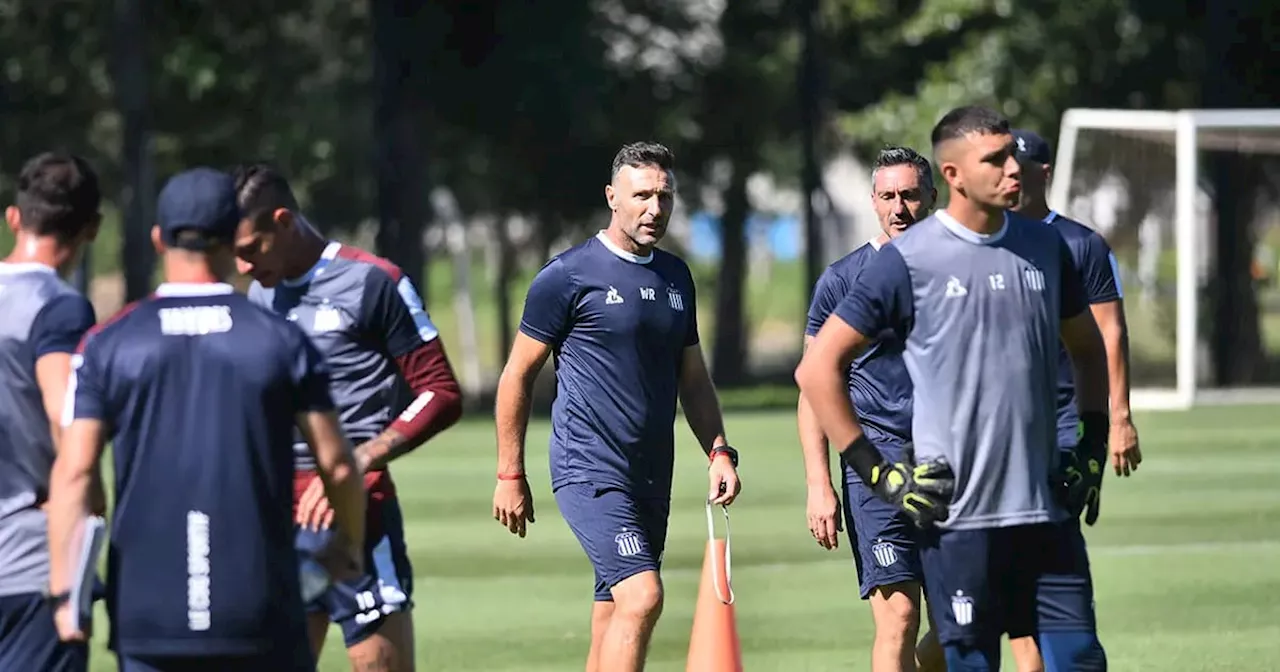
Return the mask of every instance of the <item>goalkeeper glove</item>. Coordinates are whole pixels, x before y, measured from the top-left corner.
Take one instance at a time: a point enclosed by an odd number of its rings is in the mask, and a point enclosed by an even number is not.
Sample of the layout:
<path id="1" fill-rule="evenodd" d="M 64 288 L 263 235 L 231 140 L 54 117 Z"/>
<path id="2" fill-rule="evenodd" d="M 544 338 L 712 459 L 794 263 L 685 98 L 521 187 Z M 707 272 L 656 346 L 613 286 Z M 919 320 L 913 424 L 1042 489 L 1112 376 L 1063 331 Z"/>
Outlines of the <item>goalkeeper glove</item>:
<path id="1" fill-rule="evenodd" d="M 912 447 L 907 445 L 902 462 L 889 463 L 864 435 L 854 441 L 840 455 L 848 463 L 878 497 L 899 507 L 919 527 L 923 528 L 934 523 L 946 521 L 949 515 L 948 507 L 954 491 L 954 475 L 950 466 L 940 458 L 921 464 L 916 464 Z"/>
<path id="2" fill-rule="evenodd" d="M 1058 478 L 1062 502 L 1072 516 L 1077 518 L 1084 512 L 1086 524 L 1093 526 L 1100 514 L 1100 493 L 1107 450 L 1107 430 L 1108 422 L 1106 413 L 1081 413 L 1076 448 L 1061 451 Z"/>

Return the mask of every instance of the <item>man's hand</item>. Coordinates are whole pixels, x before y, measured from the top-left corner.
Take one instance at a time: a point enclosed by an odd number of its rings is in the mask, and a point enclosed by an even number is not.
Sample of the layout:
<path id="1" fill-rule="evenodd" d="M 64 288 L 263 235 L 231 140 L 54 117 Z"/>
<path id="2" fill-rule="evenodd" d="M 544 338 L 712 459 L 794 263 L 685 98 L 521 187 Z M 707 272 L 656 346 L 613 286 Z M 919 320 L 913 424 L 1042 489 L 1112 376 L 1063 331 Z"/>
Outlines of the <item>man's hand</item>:
<path id="1" fill-rule="evenodd" d="M 313 531 L 326 530 L 332 525 L 335 514 L 325 494 L 324 481 L 318 476 L 314 476 L 300 498 L 294 522 L 305 529 Z"/>
<path id="2" fill-rule="evenodd" d="M 954 491 L 954 473 L 948 463 L 940 457 L 920 465 L 915 463 L 913 450 L 909 445 L 905 450 L 903 462 L 893 463 L 885 462 L 871 469 L 871 477 L 867 483 L 876 495 L 900 508 L 921 528 L 947 520 L 949 513 L 948 507 Z"/>
<path id="3" fill-rule="evenodd" d="M 328 541 L 315 553 L 314 558 L 329 574 L 334 583 L 354 580 L 364 575 L 363 564 L 363 549 L 351 542 L 348 537 L 339 530 L 335 530 L 329 537 Z"/>
<path id="4" fill-rule="evenodd" d="M 829 482 L 821 485 L 810 485 L 808 489 L 807 510 L 807 518 L 810 531 L 819 546 L 829 550 L 839 548 L 839 532 L 843 531 L 843 521 L 838 496 Z"/>
<path id="5" fill-rule="evenodd" d="M 533 499 L 527 480 L 522 476 L 515 479 L 499 479 L 494 493 L 493 510 L 494 519 L 498 521 L 512 533 L 522 538 L 526 536 L 527 524 L 535 523 Z"/>
<path id="6" fill-rule="evenodd" d="M 1110 426 L 1108 443 L 1112 465 L 1117 476 L 1130 476 L 1142 461 L 1142 455 L 1139 445 L 1138 433 L 1131 419 L 1126 417 L 1122 419 L 1113 419 Z"/>
<path id="7" fill-rule="evenodd" d="M 731 505 L 741 491 L 741 484 L 732 459 L 728 453 L 714 451 L 708 471 L 710 486 L 708 501 L 712 504 L 719 504 L 725 506 Z"/>
<path id="8" fill-rule="evenodd" d="M 74 611 L 77 607 L 68 600 L 61 603 L 55 610 L 54 615 L 55 624 L 60 640 L 64 642 L 85 642 L 91 634 L 91 628 L 85 620 L 81 619 L 82 630 L 73 627 L 72 623 Z"/>

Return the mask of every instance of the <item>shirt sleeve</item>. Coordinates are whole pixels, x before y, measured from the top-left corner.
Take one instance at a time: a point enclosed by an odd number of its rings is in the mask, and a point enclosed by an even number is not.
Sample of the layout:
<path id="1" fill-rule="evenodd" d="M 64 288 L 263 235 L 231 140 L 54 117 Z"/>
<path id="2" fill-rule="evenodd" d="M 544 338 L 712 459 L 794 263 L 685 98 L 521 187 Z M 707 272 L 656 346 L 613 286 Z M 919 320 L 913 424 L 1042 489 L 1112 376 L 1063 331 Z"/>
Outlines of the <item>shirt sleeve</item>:
<path id="1" fill-rule="evenodd" d="M 1096 233 L 1092 233 L 1081 241 L 1081 245 L 1074 251 L 1079 272 L 1081 277 L 1087 303 L 1092 304 L 1108 303 L 1123 298 L 1118 278 L 1118 267 L 1113 253 L 1104 239 Z"/>
<path id="2" fill-rule="evenodd" d="M 334 407 L 330 392 L 330 368 L 323 356 L 301 329 L 291 323 L 289 325 L 293 342 L 291 349 L 291 376 L 294 387 L 294 407 L 296 413 L 331 411 Z"/>
<path id="3" fill-rule="evenodd" d="M 381 340 L 392 358 L 398 358 L 438 338 L 439 333 L 432 321 L 419 294 L 408 277 L 403 275 L 396 279 L 381 270 L 372 270 L 366 282 L 362 306 L 362 326 L 366 332 Z"/>
<path id="4" fill-rule="evenodd" d="M 833 313 L 850 326 L 868 338 L 874 338 L 883 331 L 892 330 L 903 336 L 909 331 L 914 312 L 914 301 L 909 270 L 900 252 L 889 244 L 875 255 L 859 275 L 852 288 L 837 305 Z"/>
<path id="5" fill-rule="evenodd" d="M 1060 259 L 1060 319 L 1071 319 L 1083 312 L 1087 307 L 1086 295 L 1080 272 L 1076 269 L 1074 257 L 1066 241 L 1058 236 Z"/>
<path id="6" fill-rule="evenodd" d="M 105 357 L 97 340 L 92 332 L 85 336 L 77 352 L 72 356 L 70 373 L 61 422 L 64 427 L 69 426 L 76 419 L 108 420 L 105 381 Z"/>
<path id="7" fill-rule="evenodd" d="M 849 288 L 849 284 L 845 277 L 828 267 L 820 276 L 815 288 L 808 312 L 805 333 L 809 336 L 815 336 L 827 319 L 831 315 L 847 293 Z"/>
<path id="8" fill-rule="evenodd" d="M 37 359 L 51 353 L 74 353 L 85 335 L 96 323 L 96 319 L 93 307 L 85 297 L 77 294 L 64 294 L 51 299 L 39 312 L 32 324 L 29 339 Z"/>
<path id="9" fill-rule="evenodd" d="M 557 346 L 562 344 L 571 329 L 574 306 L 576 302 L 576 290 L 567 268 L 561 258 L 555 258 L 543 266 L 533 280 L 527 294 L 519 331 L 540 342 Z"/>

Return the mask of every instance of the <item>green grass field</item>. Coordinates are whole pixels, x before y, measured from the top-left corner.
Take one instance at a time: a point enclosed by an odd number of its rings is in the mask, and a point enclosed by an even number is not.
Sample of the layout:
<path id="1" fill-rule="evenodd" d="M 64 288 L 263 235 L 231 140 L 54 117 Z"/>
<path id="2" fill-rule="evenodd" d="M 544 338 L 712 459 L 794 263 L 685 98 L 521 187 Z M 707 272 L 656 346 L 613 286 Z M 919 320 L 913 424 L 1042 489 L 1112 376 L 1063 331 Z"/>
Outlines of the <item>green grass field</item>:
<path id="1" fill-rule="evenodd" d="M 1089 530 L 1101 632 L 1114 671 L 1280 670 L 1280 487 L 1280 415 L 1272 408 L 1221 408 L 1139 416 L 1147 463 L 1129 480 L 1107 478 L 1100 524 Z M 591 571 L 546 489 L 546 424 L 535 424 L 530 437 L 538 519 L 527 539 L 514 538 L 489 517 L 494 457 L 492 424 L 479 418 L 456 428 L 395 466 L 416 575 L 416 621 L 419 670 L 495 671 L 580 670 L 586 650 Z M 731 415 L 728 430 L 743 453 L 744 494 L 733 510 L 734 585 L 746 669 L 753 671 L 867 670 L 871 630 L 868 610 L 858 599 L 849 549 L 825 552 L 815 546 L 804 524 L 805 493 L 792 414 Z M 648 670 L 683 670 L 705 538 L 705 469 L 689 433 L 681 426 L 678 474 L 666 560 L 667 606 L 653 643 Z M 333 629 L 319 669 L 347 670 L 337 629 Z M 92 670 L 116 670 L 114 659 L 101 644 L 106 625 L 100 616 Z"/>

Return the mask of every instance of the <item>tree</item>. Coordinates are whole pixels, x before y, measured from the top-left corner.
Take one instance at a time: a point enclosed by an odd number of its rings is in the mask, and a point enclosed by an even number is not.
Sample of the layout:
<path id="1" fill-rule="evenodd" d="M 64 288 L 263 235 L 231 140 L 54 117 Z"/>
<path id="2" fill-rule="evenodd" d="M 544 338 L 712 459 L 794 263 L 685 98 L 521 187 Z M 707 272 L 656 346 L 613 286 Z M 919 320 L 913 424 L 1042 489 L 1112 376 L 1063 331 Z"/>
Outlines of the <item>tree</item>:
<path id="1" fill-rule="evenodd" d="M 426 92 L 431 78 L 424 61 L 416 57 L 422 21 L 427 18 L 427 0 L 371 0 L 376 101 L 374 112 L 373 134 L 375 139 L 379 226 L 376 241 L 377 252 L 395 263 L 426 293 L 424 269 L 426 265 L 423 235 L 430 213 L 427 197 L 430 190 L 423 164 L 423 145 L 421 138 L 425 131 Z"/>
<path id="2" fill-rule="evenodd" d="M 150 234 L 154 221 L 155 175 L 152 161 L 148 83 L 150 77 L 147 59 L 145 11 L 142 0 L 116 0 L 112 37 L 112 76 L 123 129 L 120 153 L 124 184 L 118 204 L 122 213 L 123 244 L 120 253 L 127 263 L 123 264 L 125 281 L 125 302 L 133 302 L 151 293 L 155 255 Z"/>

